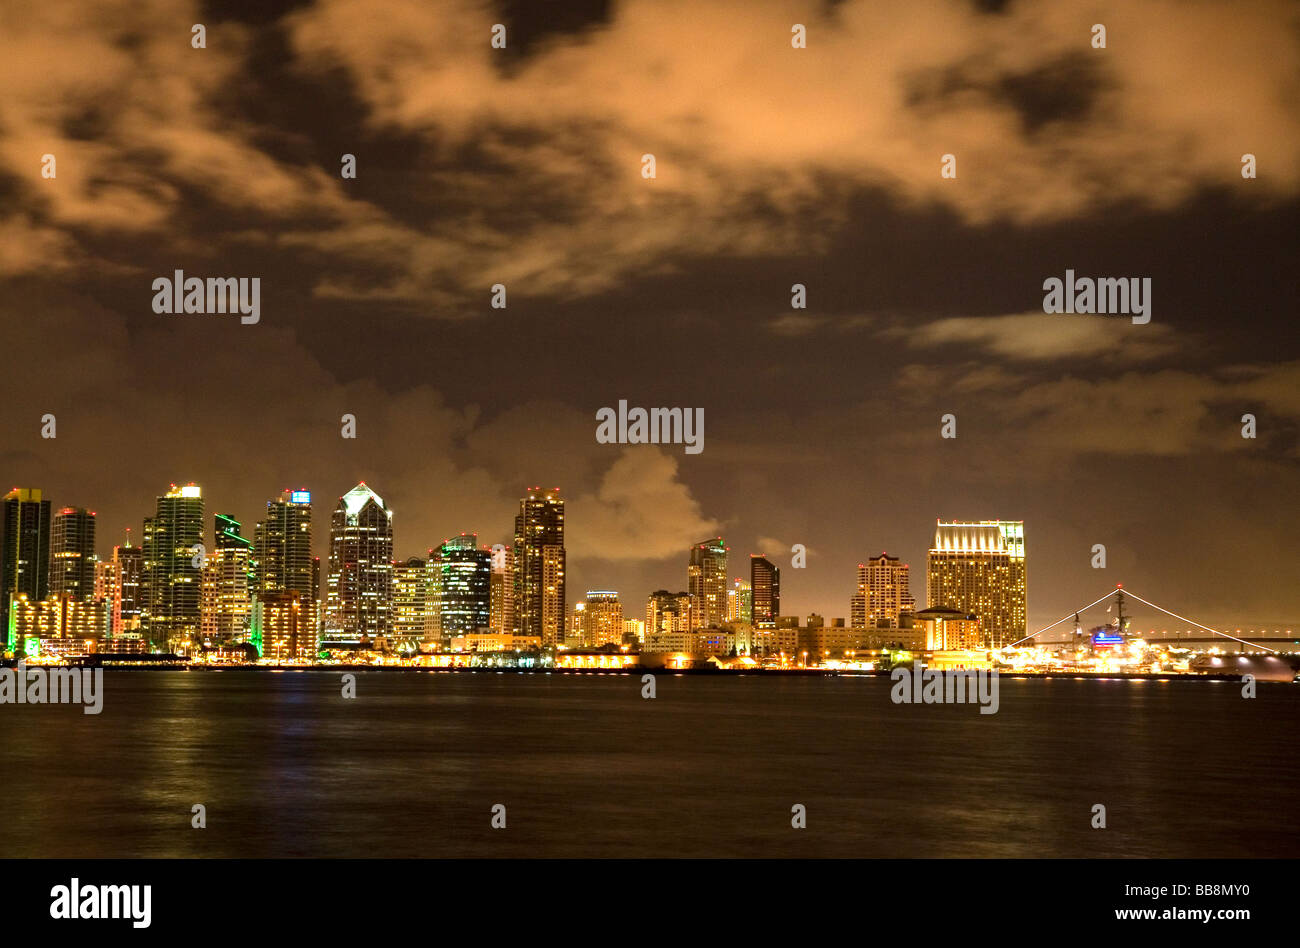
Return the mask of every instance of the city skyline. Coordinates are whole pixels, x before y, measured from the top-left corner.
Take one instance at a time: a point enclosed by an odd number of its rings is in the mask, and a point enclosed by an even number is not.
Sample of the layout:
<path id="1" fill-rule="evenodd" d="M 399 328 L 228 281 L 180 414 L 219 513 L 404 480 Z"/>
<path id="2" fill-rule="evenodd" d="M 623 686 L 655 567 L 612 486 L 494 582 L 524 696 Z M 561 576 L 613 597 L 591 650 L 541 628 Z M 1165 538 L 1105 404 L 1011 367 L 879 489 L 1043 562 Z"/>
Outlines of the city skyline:
<path id="1" fill-rule="evenodd" d="M 1114 9 L 1110 48 L 1092 46 L 1087 3 L 943 2 L 931 5 L 849 2 L 800 9 L 808 46 L 792 49 L 790 12 L 776 4 L 689 9 L 670 3 L 573 3 L 545 11 L 471 3 L 373 4 L 363 42 L 347 23 L 349 3 L 215 3 L 202 8 L 124 9 L 113 19 L 67 19 L 37 5 L 0 38 L 0 60 L 14 66 L 6 115 L 14 146 L 0 154 L 4 347 L 0 477 L 97 513 L 101 538 L 139 527 L 150 485 L 193 477 L 237 519 L 254 525 L 274 487 L 374 482 L 401 516 L 398 557 L 470 528 L 502 541 L 522 484 L 562 484 L 575 524 L 565 571 L 572 588 L 675 589 L 681 548 L 721 533 L 739 556 L 765 551 L 783 571 L 783 610 L 847 612 L 845 568 L 885 549 L 919 570 L 934 519 L 1015 517 L 1036 529 L 1029 624 L 1051 622 L 1075 591 L 1130 577 L 1212 622 L 1295 623 L 1300 572 L 1287 516 L 1300 459 L 1300 343 L 1294 332 L 1293 262 L 1300 250 L 1300 125 L 1287 105 L 1300 67 L 1289 5 L 1267 0 L 1230 13 L 1210 5 L 1170 17 L 1160 3 Z M 1150 279 L 1151 321 L 1043 312 L 1043 282 L 1070 273 Z M 709 432 L 698 455 L 674 446 L 600 444 L 597 413 L 620 402 L 701 410 Z M 260 319 L 154 312 L 152 281 L 176 273 L 260 280 Z M 70 43 L 81 70 L 53 86 L 32 79 Z M 495 22 L 508 22 L 510 42 L 498 50 L 485 40 Z M 207 47 L 189 46 L 191 24 L 207 17 Z M 326 520 L 316 519 L 313 555 L 325 558 Z M 807 569 L 788 568 L 793 544 L 807 547 Z M 1093 545 L 1106 545 L 1107 573 L 1091 569 Z M 644 154 L 655 155 L 657 177 L 641 177 Z M 42 177 L 44 154 L 57 157 L 57 177 Z"/>

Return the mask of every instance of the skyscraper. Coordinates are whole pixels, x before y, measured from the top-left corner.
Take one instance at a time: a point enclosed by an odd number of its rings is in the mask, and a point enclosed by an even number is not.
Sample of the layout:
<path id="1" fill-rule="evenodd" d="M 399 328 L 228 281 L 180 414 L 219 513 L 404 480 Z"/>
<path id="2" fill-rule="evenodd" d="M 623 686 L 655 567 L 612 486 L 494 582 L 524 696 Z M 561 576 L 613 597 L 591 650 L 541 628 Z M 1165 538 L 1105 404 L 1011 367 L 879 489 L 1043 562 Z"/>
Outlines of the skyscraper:
<path id="1" fill-rule="evenodd" d="M 691 630 L 719 627 L 727 617 L 727 547 L 720 536 L 702 541 L 692 546 L 688 571 L 688 591 L 691 601 Z"/>
<path id="2" fill-rule="evenodd" d="M 915 601 L 910 592 L 910 566 L 883 552 L 878 556 L 857 566 L 857 592 L 851 603 L 851 625 L 855 627 L 871 627 L 898 628 L 903 616 L 915 614 Z"/>
<path id="3" fill-rule="evenodd" d="M 927 606 L 932 609 L 942 607 L 977 616 L 985 646 L 997 648 L 1022 638 L 1027 630 L 1026 562 L 1023 521 L 938 522 L 933 545 L 928 554 L 927 569 Z"/>
<path id="4" fill-rule="evenodd" d="M 127 544 L 114 547 L 113 561 L 116 565 L 115 578 L 120 590 L 120 627 L 112 629 L 111 634 L 117 635 L 123 632 L 137 631 L 141 628 L 143 605 L 143 552 L 140 547 L 132 546 L 128 535 Z"/>
<path id="5" fill-rule="evenodd" d="M 623 637 L 623 614 L 617 591 L 607 590 L 588 590 L 586 596 L 586 607 L 582 615 L 582 638 L 584 647 L 595 648 L 610 644 L 621 644 Z"/>
<path id="6" fill-rule="evenodd" d="M 249 641 L 252 630 L 253 571 L 252 564 L 252 541 L 242 535 L 242 524 L 229 514 L 215 514 L 214 519 L 214 548 L 206 556 L 203 564 L 200 603 L 200 628 L 205 645 L 220 646 Z"/>
<path id="7" fill-rule="evenodd" d="M 730 622 L 747 624 L 752 623 L 753 596 L 751 583 L 739 577 L 734 579 L 732 588 L 727 593 L 728 598 L 727 617 Z"/>
<path id="8" fill-rule="evenodd" d="M 415 648 L 424 639 L 427 620 L 427 594 L 428 586 L 426 561 L 419 557 L 412 557 L 394 566 L 393 618 L 393 636 L 399 643 Z"/>
<path id="9" fill-rule="evenodd" d="M 762 554 L 751 554 L 750 561 L 751 570 L 752 610 L 753 626 L 760 628 L 774 628 L 780 612 L 780 570 Z"/>
<path id="10" fill-rule="evenodd" d="M 298 592 L 309 602 L 314 602 L 320 595 L 316 562 L 312 549 L 312 512 L 311 493 L 305 490 L 284 490 L 278 498 L 266 502 L 266 519 L 257 522 L 254 531 L 254 559 L 256 563 L 256 588 L 259 593 Z"/>
<path id="11" fill-rule="evenodd" d="M 94 591 L 95 513 L 79 507 L 63 507 L 53 517 L 50 546 L 51 556 L 49 584 L 51 594 L 65 596 L 84 601 L 92 599 Z"/>
<path id="12" fill-rule="evenodd" d="M 445 541 L 438 549 L 439 579 L 438 587 L 441 634 L 445 637 L 465 636 L 489 628 L 491 615 L 490 591 L 492 568 L 492 551 L 478 548 L 476 534 L 462 534 Z"/>
<path id="13" fill-rule="evenodd" d="M 143 565 L 142 583 L 143 591 L 142 625 L 151 643 L 175 651 L 189 651 L 200 631 L 201 559 L 204 531 L 204 504 L 200 487 L 192 483 L 179 487 L 173 484 L 167 493 L 157 498 L 155 516 L 145 519 L 142 549 Z"/>
<path id="14" fill-rule="evenodd" d="M 331 519 L 330 554 L 325 635 L 329 640 L 359 643 L 364 635 L 372 643 L 377 637 L 387 637 L 391 633 L 392 561 L 393 545 L 392 512 L 386 507 L 382 498 L 362 482 L 340 498 Z"/>
<path id="15" fill-rule="evenodd" d="M 537 487 L 529 489 L 520 502 L 520 510 L 515 521 L 515 602 L 520 635 L 540 637 L 543 646 L 553 646 L 562 642 L 566 600 L 565 595 L 566 553 L 565 548 L 564 501 L 558 497 L 559 487 L 546 492 Z"/>
<path id="16" fill-rule="evenodd" d="M 50 501 L 42 499 L 42 490 L 15 488 L 5 495 L 0 535 L 0 616 L 4 617 L 0 628 L 4 633 L 8 649 L 14 646 L 9 610 L 11 597 L 25 595 L 33 602 L 43 601 L 49 593 L 50 537 Z"/>
<path id="17" fill-rule="evenodd" d="M 492 568 L 490 582 L 490 616 L 489 623 L 492 632 L 500 635 L 516 633 L 517 625 L 514 592 L 515 559 L 513 550 L 505 545 L 499 544 L 492 548 Z"/>

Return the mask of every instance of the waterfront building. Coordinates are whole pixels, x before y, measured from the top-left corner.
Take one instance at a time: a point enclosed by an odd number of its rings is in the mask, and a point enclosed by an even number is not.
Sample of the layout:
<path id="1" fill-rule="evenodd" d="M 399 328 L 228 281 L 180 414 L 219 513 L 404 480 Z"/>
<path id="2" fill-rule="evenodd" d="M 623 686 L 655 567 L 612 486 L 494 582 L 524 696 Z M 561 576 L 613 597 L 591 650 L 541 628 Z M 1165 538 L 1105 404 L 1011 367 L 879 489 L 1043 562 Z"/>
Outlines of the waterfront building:
<path id="1" fill-rule="evenodd" d="M 0 522 L 0 629 L 5 634 L 6 648 L 14 648 L 9 612 L 11 597 L 23 595 L 32 601 L 43 601 L 49 593 L 50 545 L 51 541 L 50 502 L 43 498 L 41 489 L 14 488 L 5 495 L 3 505 L 3 518 Z"/>
<path id="2" fill-rule="evenodd" d="M 388 637 L 392 631 L 393 513 L 378 494 L 362 482 L 340 498 L 331 519 L 328 586 L 324 637 L 332 642 L 358 644 Z"/>
<path id="3" fill-rule="evenodd" d="M 910 592 L 910 566 L 883 552 L 878 556 L 857 566 L 857 593 L 851 601 L 850 624 L 855 627 L 897 627 L 904 623 L 904 617 L 915 612 L 915 601 Z"/>
<path id="4" fill-rule="evenodd" d="M 514 600 L 517 612 L 517 624 L 521 635 L 540 637 L 546 647 L 561 644 L 566 613 L 566 565 L 564 503 L 557 488 L 547 491 L 534 487 L 527 490 L 515 520 L 514 550 L 515 560 Z"/>
<path id="5" fill-rule="evenodd" d="M 254 529 L 254 559 L 256 563 L 256 589 L 258 593 L 296 592 L 313 603 L 320 598 L 320 560 L 312 552 L 312 499 L 309 490 L 284 490 L 277 498 L 267 501 L 265 519 L 257 522 Z"/>
<path id="6" fill-rule="evenodd" d="M 94 583 L 95 538 L 96 514 L 84 508 L 68 506 L 60 509 L 53 517 L 50 541 L 50 555 L 49 594 L 85 600 L 93 599 Z"/>
<path id="7" fill-rule="evenodd" d="M 762 554 L 751 554 L 750 561 L 751 572 L 750 583 L 752 594 L 752 623 L 758 628 L 773 628 L 780 613 L 780 570 Z"/>
<path id="8" fill-rule="evenodd" d="M 690 625 L 692 630 L 720 627 L 727 617 L 727 604 L 726 585 L 728 549 L 720 536 L 695 543 L 690 550 L 687 587 L 691 608 Z"/>
<path id="9" fill-rule="evenodd" d="M 155 646 L 183 654 L 193 649 L 200 631 L 201 567 L 204 548 L 204 503 L 200 486 L 191 483 L 184 486 L 172 485 L 165 494 L 157 497 L 154 516 L 145 519 L 142 549 L 142 628 L 148 640 Z"/>
<path id="10" fill-rule="evenodd" d="M 621 645 L 624 637 L 622 608 L 616 591 L 606 590 L 589 590 L 586 595 L 585 608 L 583 613 L 582 646 L 588 648 L 596 648 L 608 645 Z"/>
<path id="11" fill-rule="evenodd" d="M 938 522 L 927 562 L 927 606 L 947 608 L 979 617 L 984 647 L 1001 647 L 1023 638 L 1027 631 L 1026 560 L 1023 521 L 993 521 L 972 522 Z"/>

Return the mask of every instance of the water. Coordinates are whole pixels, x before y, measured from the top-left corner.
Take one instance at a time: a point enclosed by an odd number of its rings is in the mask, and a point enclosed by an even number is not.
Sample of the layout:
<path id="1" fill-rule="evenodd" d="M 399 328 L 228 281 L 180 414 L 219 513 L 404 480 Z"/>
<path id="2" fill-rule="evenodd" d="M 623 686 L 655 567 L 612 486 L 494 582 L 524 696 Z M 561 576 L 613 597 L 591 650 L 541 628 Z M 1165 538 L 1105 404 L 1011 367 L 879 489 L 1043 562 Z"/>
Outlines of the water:
<path id="1" fill-rule="evenodd" d="M 1260 683 L 1256 700 L 1244 700 L 1233 682 L 1002 679 L 1000 713 L 981 716 L 975 706 L 893 705 L 887 678 L 663 676 L 655 700 L 642 700 L 640 676 L 358 672 L 356 700 L 341 698 L 339 672 L 162 672 L 106 670 L 105 707 L 98 717 L 64 706 L 0 706 L 3 807 L 10 826 L 0 837 L 0 856 L 454 857 L 479 856 L 1229 857 L 1300 856 L 1300 765 L 1292 745 L 1300 718 L 1300 686 Z M 790 829 L 791 805 L 807 806 L 808 829 Z M 1094 803 L 1106 804 L 1108 829 L 1089 827 Z M 492 830 L 490 809 L 506 804 L 508 829 Z M 191 806 L 206 805 L 208 828 L 191 829 Z"/>

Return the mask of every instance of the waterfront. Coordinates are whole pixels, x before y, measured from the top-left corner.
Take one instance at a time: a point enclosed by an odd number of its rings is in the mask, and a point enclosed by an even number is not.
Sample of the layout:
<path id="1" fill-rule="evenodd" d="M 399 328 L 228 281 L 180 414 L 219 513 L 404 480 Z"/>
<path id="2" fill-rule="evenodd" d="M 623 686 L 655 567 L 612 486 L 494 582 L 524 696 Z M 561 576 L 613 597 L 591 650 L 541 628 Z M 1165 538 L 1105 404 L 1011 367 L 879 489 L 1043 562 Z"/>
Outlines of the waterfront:
<path id="1" fill-rule="evenodd" d="M 1261 684 L 1253 701 L 1231 682 L 1003 679 L 999 714 L 983 716 L 970 706 L 894 705 L 887 679 L 873 677 L 659 676 L 657 699 L 642 699 L 639 675 L 358 673 L 356 700 L 342 699 L 338 673 L 236 670 L 207 673 L 106 672 L 104 713 L 90 717 L 71 707 L 6 707 L 6 808 L 12 820 L 0 851 L 5 856 L 447 857 L 480 856 L 919 856 L 1296 856 L 1300 835 L 1291 817 L 1300 801 L 1300 766 L 1291 746 L 1300 718 L 1300 692 L 1288 685 Z M 790 829 L 790 806 L 808 806 L 808 829 Z M 507 830 L 488 827 L 494 803 L 508 806 Z M 1089 828 L 1091 806 L 1107 805 L 1108 829 Z M 207 829 L 190 828 L 191 805 L 207 807 Z"/>

